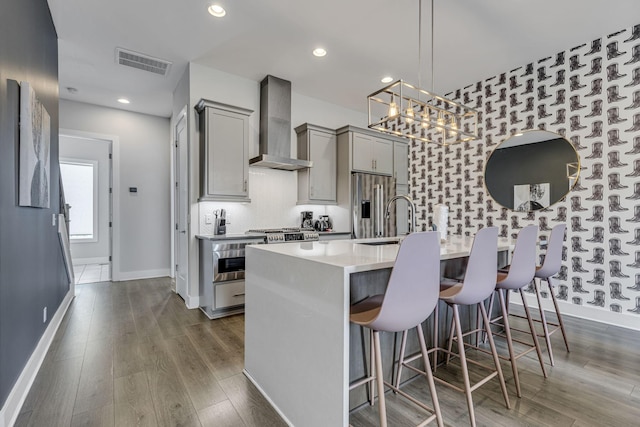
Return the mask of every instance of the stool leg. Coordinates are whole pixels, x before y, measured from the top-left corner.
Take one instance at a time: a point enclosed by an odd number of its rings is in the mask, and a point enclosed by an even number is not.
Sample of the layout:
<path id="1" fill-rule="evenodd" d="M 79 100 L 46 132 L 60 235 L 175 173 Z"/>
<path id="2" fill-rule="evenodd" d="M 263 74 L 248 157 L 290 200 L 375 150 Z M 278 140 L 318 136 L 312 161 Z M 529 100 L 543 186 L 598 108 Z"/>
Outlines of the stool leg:
<path id="1" fill-rule="evenodd" d="M 502 313 L 505 332 L 508 347 L 509 355 L 510 360 L 514 377 L 514 382 L 516 387 L 516 391 L 517 397 L 521 397 L 521 391 L 517 367 L 517 360 L 515 356 L 509 323 L 507 310 L 503 289 L 499 289 L 497 290 Z"/>
<path id="2" fill-rule="evenodd" d="M 490 325 L 488 316 L 485 308 L 483 303 L 479 303 L 479 309 L 483 318 L 484 322 L 486 335 L 491 349 L 494 361 L 498 375 L 503 395 L 507 409 L 510 409 L 510 404 L 507 391 L 506 385 L 500 363 L 497 350 L 493 338 Z"/>
<path id="3" fill-rule="evenodd" d="M 452 352 L 452 347 L 454 338 L 455 326 L 455 320 L 453 316 L 452 315 L 449 337 L 447 343 L 447 347 L 446 360 L 445 364 L 447 365 L 449 364 Z"/>
<path id="4" fill-rule="evenodd" d="M 425 365 L 425 371 L 431 395 L 437 422 L 438 426 L 441 427 L 443 426 L 443 420 L 437 395 L 435 384 L 431 367 L 428 355 L 423 331 L 420 324 L 416 328 L 423 358 L 423 362 Z"/>
<path id="5" fill-rule="evenodd" d="M 459 313 L 458 306 L 454 304 L 452 305 L 453 311 L 453 317 L 455 329 L 457 337 L 459 353 L 463 375 L 465 393 L 468 407 L 471 427 L 475 427 L 476 425 L 475 415 L 472 397 L 472 393 L 470 383 L 466 359 Z"/>
<path id="6" fill-rule="evenodd" d="M 558 321 L 565 344 L 568 353 L 570 352 L 567 338 L 562 318 L 554 291 L 554 289 L 552 286 L 550 277 L 548 276 L 547 281 L 552 298 L 554 305 Z"/>
<path id="7" fill-rule="evenodd" d="M 434 319 L 433 324 L 433 347 L 436 349 L 433 352 L 433 370 L 434 374 L 437 370 L 438 362 L 438 348 L 440 348 L 439 337 L 439 301 L 436 305 L 433 316 Z"/>
<path id="8" fill-rule="evenodd" d="M 384 391 L 384 382 L 382 366 L 382 362 L 380 346 L 380 335 L 379 331 L 373 331 L 373 338 L 375 357 L 375 361 L 376 379 L 378 391 L 379 405 L 380 427 L 387 427 L 386 410 L 385 398 Z"/>
<path id="9" fill-rule="evenodd" d="M 376 360 L 374 348 L 374 333 L 371 329 L 369 333 L 370 337 L 369 343 L 370 345 L 370 360 L 368 368 L 368 372 L 369 378 L 373 378 L 373 373 L 374 365 Z M 374 381 L 369 381 L 367 385 L 368 386 L 369 400 L 370 406 L 374 406 L 375 392 L 375 385 Z"/>
<path id="10" fill-rule="evenodd" d="M 395 385 L 396 389 L 400 387 L 400 382 L 401 376 L 404 360 L 406 345 L 408 331 L 406 330 L 402 332 L 401 346 L 400 349 L 400 355 L 398 360 L 398 364 L 396 372 Z M 394 393 L 398 393 L 394 391 Z"/>
<path id="11" fill-rule="evenodd" d="M 554 362 L 549 331 L 545 316 L 540 293 L 540 290 L 536 279 L 534 277 L 534 287 L 536 294 L 542 325 L 549 356 L 551 366 L 554 366 Z"/>
<path id="12" fill-rule="evenodd" d="M 530 313 L 529 309 L 527 305 L 524 293 L 523 288 L 520 288 L 519 291 L 522 299 L 523 305 L 528 322 L 531 333 L 534 343 L 538 357 L 539 361 L 544 377 L 547 378 L 547 374 L 543 359 L 541 352 L 540 346 L 532 319 Z"/>

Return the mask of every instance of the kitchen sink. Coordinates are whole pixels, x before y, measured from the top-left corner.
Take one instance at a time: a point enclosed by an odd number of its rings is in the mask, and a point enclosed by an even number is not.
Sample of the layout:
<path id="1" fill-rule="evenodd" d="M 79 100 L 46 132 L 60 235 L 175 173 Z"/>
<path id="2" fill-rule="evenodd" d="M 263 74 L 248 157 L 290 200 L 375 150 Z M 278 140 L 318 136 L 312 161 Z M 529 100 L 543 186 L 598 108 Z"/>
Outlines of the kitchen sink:
<path id="1" fill-rule="evenodd" d="M 395 244 L 399 244 L 400 243 L 400 239 L 394 239 L 392 240 L 375 241 L 365 242 L 360 242 L 360 244 L 372 246 L 389 245 Z"/>

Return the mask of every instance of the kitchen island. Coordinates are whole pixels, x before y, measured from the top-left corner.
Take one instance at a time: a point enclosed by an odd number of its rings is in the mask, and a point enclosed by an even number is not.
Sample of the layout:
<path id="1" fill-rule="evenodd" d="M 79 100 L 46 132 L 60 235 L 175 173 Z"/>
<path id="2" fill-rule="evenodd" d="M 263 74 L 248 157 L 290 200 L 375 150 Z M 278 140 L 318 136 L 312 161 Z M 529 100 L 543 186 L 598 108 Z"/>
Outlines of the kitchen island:
<path id="1" fill-rule="evenodd" d="M 364 239 L 248 246 L 246 253 L 245 373 L 289 424 L 296 426 L 347 426 L 351 399 L 348 387 L 351 378 L 356 378 L 362 374 L 350 371 L 365 369 L 354 353 L 364 353 L 361 336 L 357 338 L 349 322 L 349 307 L 352 302 L 370 295 L 383 292 L 398 251 L 398 244 L 378 244 L 392 239 Z M 456 236 L 441 245 L 441 261 L 468 257 L 473 238 Z M 507 253 L 512 244 L 504 239 L 499 244 L 499 251 Z M 391 360 L 385 360 L 386 370 Z"/>

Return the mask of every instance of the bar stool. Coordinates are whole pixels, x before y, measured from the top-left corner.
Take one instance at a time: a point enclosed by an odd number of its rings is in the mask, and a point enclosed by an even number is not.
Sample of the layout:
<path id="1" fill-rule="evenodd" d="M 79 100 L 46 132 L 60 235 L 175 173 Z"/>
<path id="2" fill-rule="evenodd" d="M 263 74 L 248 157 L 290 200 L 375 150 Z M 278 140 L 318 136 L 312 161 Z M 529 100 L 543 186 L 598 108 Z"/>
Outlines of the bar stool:
<path id="1" fill-rule="evenodd" d="M 554 306 L 558 323 L 547 322 L 542 305 L 541 299 L 540 288 L 534 279 L 534 284 L 543 330 L 551 365 L 554 366 L 554 361 L 550 338 L 553 333 L 560 329 L 563 337 L 567 352 L 570 352 L 567 336 L 555 294 L 551 278 L 560 271 L 562 259 L 562 249 L 566 228 L 566 224 L 559 224 L 553 227 L 548 241 L 547 248 L 543 262 L 541 266 L 537 267 L 535 274 L 535 278 L 542 280 L 546 280 Z M 549 331 L 549 325 L 555 327 Z"/>
<path id="2" fill-rule="evenodd" d="M 453 309 L 453 323 L 452 328 L 458 343 L 458 354 L 453 354 L 450 347 L 446 349 L 438 347 L 437 325 L 434 332 L 434 340 L 436 347 L 429 352 L 436 352 L 440 351 L 459 357 L 462 369 L 464 389 L 436 377 L 435 380 L 465 394 L 468 408 L 471 427 L 476 425 L 475 414 L 472 396 L 472 392 L 493 378 L 498 376 L 506 406 L 510 410 L 510 404 L 504 379 L 489 323 L 487 313 L 483 303 L 494 291 L 497 266 L 497 247 L 498 229 L 494 227 L 480 229 L 474 239 L 465 274 L 462 282 L 451 286 L 448 282 L 438 297 Z M 482 324 L 488 338 L 495 369 L 474 360 L 466 359 L 464 336 L 477 333 L 477 329 L 463 334 L 460 321 L 459 305 L 471 306 L 476 305 L 482 316 Z M 476 364 L 492 372 L 472 386 L 470 382 L 467 363 Z M 420 370 L 408 364 L 419 356 L 404 357 L 404 345 L 401 345 L 401 351 L 396 378 L 396 385 L 398 385 L 402 367 L 406 367 L 414 371 L 421 372 Z M 407 339 L 403 333 L 403 342 Z"/>
<path id="3" fill-rule="evenodd" d="M 492 324 L 504 327 L 504 336 L 507 342 L 509 357 L 499 356 L 511 363 L 517 395 L 521 398 L 521 391 L 516 360 L 535 349 L 544 377 L 548 376 L 545 368 L 537 335 L 529 309 L 527 305 L 523 290 L 534 278 L 536 267 L 536 242 L 538 226 L 530 225 L 519 231 L 511 263 L 507 271 L 499 271 L 495 288 L 498 294 L 502 315 L 491 320 Z M 520 332 L 529 332 L 533 340 L 533 345 L 527 342 L 513 338 L 509 321 L 509 314 L 507 306 L 508 300 L 504 294 L 511 290 L 518 290 L 522 299 L 525 313 L 529 326 L 529 331 L 512 328 Z M 528 349 L 516 354 L 513 345 L 514 341 L 528 346 Z M 492 307 L 493 297 L 489 306 Z M 502 319 L 502 324 L 498 322 Z"/>
<path id="4" fill-rule="evenodd" d="M 436 232 L 410 233 L 402 242 L 384 295 L 375 295 L 351 306 L 350 322 L 368 328 L 372 331 L 373 360 L 370 365 L 375 365 L 375 373 L 350 385 L 350 390 L 365 383 L 370 384 L 375 380 L 378 390 L 380 426 L 387 426 L 384 390 L 385 385 L 422 408 L 433 414 L 419 425 L 425 425 L 435 419 L 439 427 L 443 427 L 443 422 L 421 324 L 433 312 L 438 300 L 440 268 L 440 234 Z M 399 390 L 393 385 L 384 381 L 380 345 L 380 332 L 403 332 L 416 327 L 422 355 L 426 368 L 424 374 L 427 380 L 433 404 L 431 408 L 404 392 Z"/>

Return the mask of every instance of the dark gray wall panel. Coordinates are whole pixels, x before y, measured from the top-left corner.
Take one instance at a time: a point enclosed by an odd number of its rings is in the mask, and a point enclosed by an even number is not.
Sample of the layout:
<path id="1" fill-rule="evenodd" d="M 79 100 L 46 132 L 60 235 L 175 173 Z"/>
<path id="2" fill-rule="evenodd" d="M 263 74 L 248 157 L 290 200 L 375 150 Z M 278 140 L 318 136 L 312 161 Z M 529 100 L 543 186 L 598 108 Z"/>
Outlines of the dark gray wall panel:
<path id="1" fill-rule="evenodd" d="M 59 211 L 58 114 L 57 37 L 46 0 L 3 0 L 0 4 L 0 267 L 0 406 L 4 405 L 7 397 L 45 330 L 50 319 L 57 310 L 69 288 L 57 234 L 57 228 L 52 225 L 52 215 Z M 50 209 L 19 207 L 17 202 L 18 180 L 18 155 L 19 81 L 29 81 L 51 118 L 50 177 Z M 48 323 L 43 323 L 43 307 L 48 309 Z"/>

